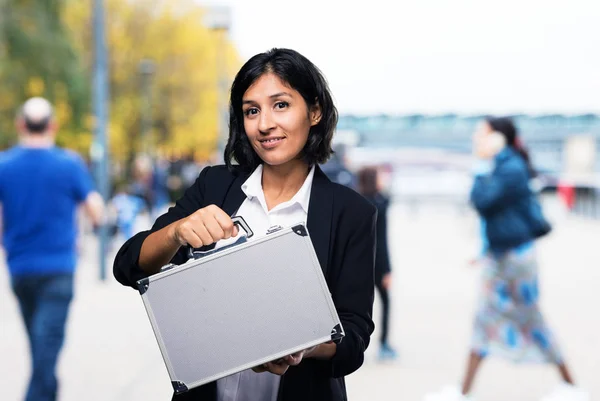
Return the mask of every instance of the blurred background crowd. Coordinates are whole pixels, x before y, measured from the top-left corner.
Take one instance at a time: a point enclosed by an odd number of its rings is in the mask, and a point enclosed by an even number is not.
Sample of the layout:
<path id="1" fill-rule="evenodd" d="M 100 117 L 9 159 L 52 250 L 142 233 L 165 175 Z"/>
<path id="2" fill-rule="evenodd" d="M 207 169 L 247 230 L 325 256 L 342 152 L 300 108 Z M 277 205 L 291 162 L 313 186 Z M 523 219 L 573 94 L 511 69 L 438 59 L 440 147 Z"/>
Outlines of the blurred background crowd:
<path id="1" fill-rule="evenodd" d="M 571 3 L 474 1 L 444 2 L 362 2 L 352 6 L 332 1 L 291 4 L 269 1 L 216 1 L 210 4 L 192 0 L 0 0 L 0 149 L 6 150 L 19 142 L 15 119 L 21 105 L 31 97 L 44 97 L 53 104 L 58 127 L 57 145 L 75 151 L 86 164 L 106 205 L 105 225 L 94 229 L 82 214 L 79 237 L 79 286 L 60 367 L 64 400 L 155 399 L 152 394 L 168 394 L 170 387 L 138 298 L 113 285 L 109 271 L 112 257 L 122 242 L 162 213 L 192 184 L 204 166 L 220 164 L 227 132 L 228 92 L 233 76 L 247 58 L 272 47 L 295 48 L 324 70 L 340 111 L 332 159 L 321 167 L 331 179 L 384 202 L 390 260 L 380 270 L 372 362 L 348 380 L 351 400 L 419 399 L 426 393 L 461 376 L 477 288 L 472 271 L 463 268 L 477 255 L 480 239 L 479 223 L 468 202 L 473 180 L 472 136 L 488 115 L 507 115 L 515 124 L 537 174 L 535 184 L 545 211 L 555 229 L 540 246 L 540 268 L 549 319 L 560 331 L 576 375 L 589 390 L 599 393 L 600 353 L 597 285 L 600 281 L 595 240 L 600 234 L 600 95 L 600 8 L 595 1 L 578 0 Z M 29 378 L 28 349 L 7 275 L 2 268 L 0 283 L 0 400 L 20 400 Z M 478 391 L 483 400 L 524 400 L 541 395 L 556 377 L 535 367 L 517 374 L 505 365 L 493 365 Z M 139 348 L 153 356 L 144 361 L 155 368 L 148 382 L 142 380 L 144 367 L 131 360 L 140 354 L 112 337 L 122 330 L 132 331 Z M 126 321 L 132 310 L 140 312 L 137 322 Z M 111 314 L 100 311 L 108 302 Z M 87 352 L 89 359 L 76 359 Z"/>

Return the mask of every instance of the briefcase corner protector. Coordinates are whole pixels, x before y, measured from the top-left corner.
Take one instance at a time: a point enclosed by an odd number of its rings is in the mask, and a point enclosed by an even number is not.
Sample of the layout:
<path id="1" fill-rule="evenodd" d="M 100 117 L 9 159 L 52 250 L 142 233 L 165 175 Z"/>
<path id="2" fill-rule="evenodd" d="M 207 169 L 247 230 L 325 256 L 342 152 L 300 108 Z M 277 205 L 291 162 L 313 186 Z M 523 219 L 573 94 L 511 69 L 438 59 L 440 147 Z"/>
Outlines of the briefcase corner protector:
<path id="1" fill-rule="evenodd" d="M 336 342 L 334 343 L 339 344 L 342 340 L 344 336 L 344 333 L 341 324 L 338 324 L 332 329 L 331 334 L 331 341 Z"/>
<path id="2" fill-rule="evenodd" d="M 293 232 L 301 236 L 306 237 L 308 234 L 306 227 L 302 224 L 298 224 L 298 225 L 292 227 Z"/>
<path id="3" fill-rule="evenodd" d="M 172 381 L 171 383 L 173 388 L 176 395 L 181 394 L 188 391 L 188 388 L 183 382 L 179 381 Z"/>
<path id="4" fill-rule="evenodd" d="M 138 289 L 140 293 L 140 295 L 144 295 L 148 289 L 150 284 L 150 281 L 148 277 L 142 279 L 137 282 Z"/>

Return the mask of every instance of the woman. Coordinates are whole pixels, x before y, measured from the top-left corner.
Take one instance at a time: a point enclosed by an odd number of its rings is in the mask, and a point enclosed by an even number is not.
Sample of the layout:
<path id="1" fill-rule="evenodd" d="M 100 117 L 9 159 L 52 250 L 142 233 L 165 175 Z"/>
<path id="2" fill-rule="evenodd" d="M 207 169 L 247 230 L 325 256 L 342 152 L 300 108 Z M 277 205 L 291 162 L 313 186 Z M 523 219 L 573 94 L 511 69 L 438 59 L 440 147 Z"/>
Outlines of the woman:
<path id="1" fill-rule="evenodd" d="M 226 166 L 207 167 L 179 201 L 164 215 L 159 217 L 150 231 L 139 233 L 128 241 L 117 254 L 114 266 L 115 278 L 124 285 L 134 286 L 138 279 L 155 273 L 168 262 L 180 264 L 186 261 L 186 247 L 206 247 L 238 235 L 230 217 L 233 213 L 243 216 L 258 236 L 274 225 L 286 226 L 305 221 L 346 335 L 340 344 L 329 343 L 197 388 L 173 399 L 207 401 L 346 400 L 344 377 L 361 367 L 374 325 L 372 321 L 373 285 L 376 209 L 357 193 L 329 181 L 318 166 L 331 155 L 331 142 L 337 119 L 337 113 L 326 82 L 320 72 L 309 60 L 292 50 L 275 49 L 253 56 L 239 71 L 232 85 L 230 103 L 230 131 L 225 153 Z"/>
<path id="2" fill-rule="evenodd" d="M 358 172 L 358 184 L 359 192 L 367 199 L 376 206 L 378 212 L 377 217 L 377 239 L 375 263 L 375 282 L 376 288 L 380 296 L 382 304 L 382 318 L 379 357 L 380 360 L 392 360 L 397 358 L 397 352 L 389 345 L 388 340 L 390 305 L 389 290 L 392 283 L 392 278 L 391 267 L 389 258 L 387 228 L 387 215 L 389 204 L 389 199 L 381 192 L 379 178 L 378 169 L 374 167 L 365 167 Z"/>
<path id="3" fill-rule="evenodd" d="M 480 305 L 476 314 L 467 370 L 461 389 L 450 387 L 437 394 L 426 397 L 426 401 L 441 400 L 468 400 L 476 373 L 485 357 L 495 355 L 517 362 L 551 363 L 557 366 L 563 382 L 546 400 L 587 400 L 587 394 L 574 386 L 572 378 L 551 332 L 548 328 L 538 306 L 538 286 L 537 263 L 533 241 L 535 237 L 527 218 L 528 206 L 532 194 L 528 183 L 533 174 L 527 153 L 521 144 L 516 128 L 509 118 L 488 118 L 480 126 L 473 139 L 475 155 L 478 159 L 475 182 L 471 192 L 471 201 L 482 220 L 484 252 Z"/>

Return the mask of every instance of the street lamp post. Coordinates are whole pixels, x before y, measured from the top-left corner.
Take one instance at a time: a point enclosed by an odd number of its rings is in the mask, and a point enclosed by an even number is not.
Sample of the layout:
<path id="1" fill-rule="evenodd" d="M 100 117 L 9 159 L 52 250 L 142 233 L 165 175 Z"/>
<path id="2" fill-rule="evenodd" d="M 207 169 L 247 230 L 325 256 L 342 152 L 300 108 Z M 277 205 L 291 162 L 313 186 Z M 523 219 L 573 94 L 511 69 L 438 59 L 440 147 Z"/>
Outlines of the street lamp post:
<path id="1" fill-rule="evenodd" d="M 218 38 L 216 59 L 218 100 L 218 147 L 219 153 L 222 157 L 224 149 L 228 136 L 228 87 L 229 87 L 226 57 L 227 36 L 231 26 L 231 11 L 229 7 L 221 6 L 213 6 L 211 7 L 206 7 L 206 12 L 204 20 L 204 24 L 210 29 L 216 33 Z"/>
<path id="2" fill-rule="evenodd" d="M 95 176 L 99 191 L 103 199 L 107 201 L 110 195 L 110 178 L 108 168 L 109 162 L 107 130 L 108 118 L 108 100 L 109 96 L 107 52 L 105 35 L 104 8 L 103 0 L 94 0 L 94 10 L 93 20 L 94 30 L 94 39 L 95 57 L 93 79 L 93 107 L 95 119 L 94 138 L 90 153 L 94 164 Z M 99 231 L 100 242 L 99 249 L 100 276 L 101 280 L 106 280 L 106 256 L 108 248 L 108 228 L 106 224 L 101 224 Z"/>
<path id="3" fill-rule="evenodd" d="M 139 64 L 139 73 L 141 77 L 142 93 L 142 98 L 141 127 L 142 151 L 147 155 L 152 156 L 154 149 L 150 135 L 152 124 L 152 98 L 151 81 L 155 71 L 155 65 L 153 61 L 148 59 L 142 59 Z"/>

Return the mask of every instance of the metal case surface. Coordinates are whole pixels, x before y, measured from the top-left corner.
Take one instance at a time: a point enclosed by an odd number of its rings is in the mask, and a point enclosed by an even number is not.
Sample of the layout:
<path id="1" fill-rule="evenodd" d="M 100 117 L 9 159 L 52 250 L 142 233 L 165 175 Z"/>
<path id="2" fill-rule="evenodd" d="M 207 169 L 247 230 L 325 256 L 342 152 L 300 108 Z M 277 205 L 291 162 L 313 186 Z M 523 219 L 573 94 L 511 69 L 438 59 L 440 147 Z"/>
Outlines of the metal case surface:
<path id="1" fill-rule="evenodd" d="M 331 340 L 339 341 L 344 333 L 306 227 L 301 224 L 279 230 L 260 238 L 218 251 L 161 272 L 138 282 L 139 290 L 176 393 L 181 393 L 190 389 Z"/>

